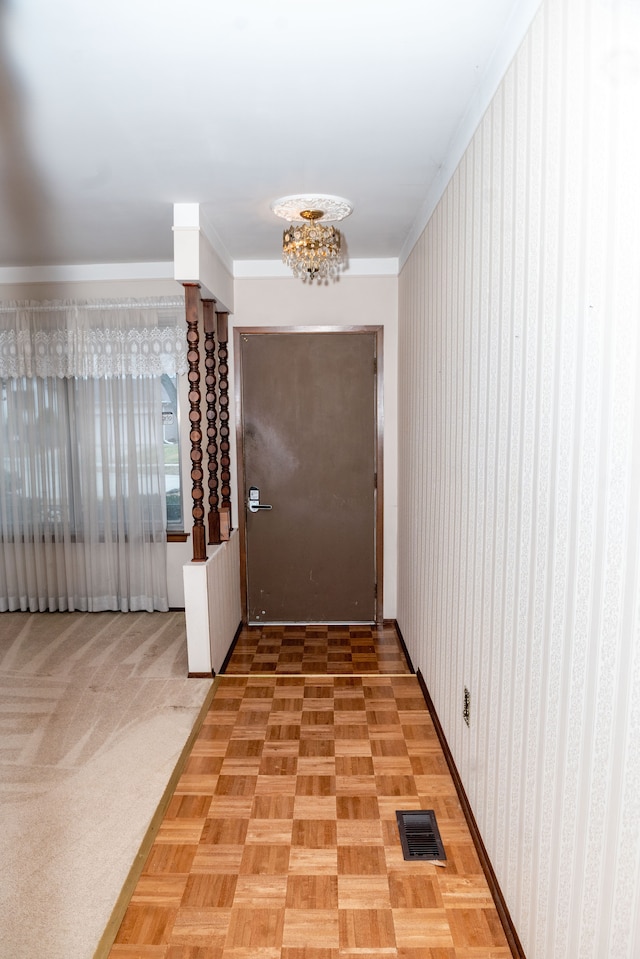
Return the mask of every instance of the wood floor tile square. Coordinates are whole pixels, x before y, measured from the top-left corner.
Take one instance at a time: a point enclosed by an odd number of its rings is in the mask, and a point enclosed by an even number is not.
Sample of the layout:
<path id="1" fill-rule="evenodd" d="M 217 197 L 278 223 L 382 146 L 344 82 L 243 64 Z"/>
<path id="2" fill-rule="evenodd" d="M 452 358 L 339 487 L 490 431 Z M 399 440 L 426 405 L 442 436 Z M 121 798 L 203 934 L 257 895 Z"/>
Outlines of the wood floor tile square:
<path id="1" fill-rule="evenodd" d="M 326 796 L 335 795 L 336 787 L 335 776 L 303 775 L 297 775 L 296 795 L 303 796 Z"/>
<path id="2" fill-rule="evenodd" d="M 356 792 L 363 797 L 377 795 L 377 786 L 375 776 L 357 775 L 350 776 L 336 776 L 335 780 L 336 786 L 336 794 L 339 795 L 345 794 L 349 795 Z"/>
<path id="3" fill-rule="evenodd" d="M 336 819 L 336 806 L 337 800 L 335 796 L 304 796 L 296 795 L 294 802 L 294 811 L 293 818 L 298 819 L 311 819 L 315 818 L 324 819 Z"/>
<path id="4" fill-rule="evenodd" d="M 336 846 L 337 839 L 335 819 L 294 819 L 293 824 L 293 830 L 291 836 L 291 845 L 295 847 L 305 847 L 311 849 L 331 848 Z"/>
<path id="5" fill-rule="evenodd" d="M 416 781 L 409 756 L 375 756 L 372 760 L 376 776 L 407 776 L 411 777 Z"/>
<path id="6" fill-rule="evenodd" d="M 265 699 L 272 700 L 274 693 L 274 684 L 270 681 L 263 681 L 255 679 L 250 679 L 247 683 L 244 695 L 244 700 L 259 699 Z"/>
<path id="7" fill-rule="evenodd" d="M 286 755 L 277 754 L 273 755 L 264 755 L 261 760 L 258 771 L 259 775 L 274 776 L 288 776 L 295 775 L 298 770 L 298 760 L 297 755 Z"/>
<path id="8" fill-rule="evenodd" d="M 338 886 L 338 900 L 340 909 L 391 909 L 389 883 L 386 876 L 341 876 L 337 878 Z"/>
<path id="9" fill-rule="evenodd" d="M 177 914 L 171 933 L 171 945 L 175 946 L 183 944 L 189 946 L 214 947 L 223 947 L 226 939 L 231 912 L 230 908 L 206 908 L 184 907 Z"/>
<path id="10" fill-rule="evenodd" d="M 174 873 L 172 874 L 188 873 L 198 849 L 198 844 L 166 843 L 156 843 L 152 848 L 148 856 L 143 869 L 143 874 Z"/>
<path id="11" fill-rule="evenodd" d="M 376 775 L 375 779 L 379 796 L 417 796 L 418 793 L 415 781 L 413 776 L 405 775 Z"/>
<path id="12" fill-rule="evenodd" d="M 126 944 L 160 945 L 168 943 L 171 932 L 178 909 L 144 903 L 132 902 L 128 907 L 116 938 L 116 942 Z"/>
<path id="13" fill-rule="evenodd" d="M 365 713 L 365 701 L 363 692 L 356 694 L 351 690 L 347 690 L 343 691 L 337 690 L 334 696 L 334 710 L 337 712 L 348 712 Z"/>
<path id="14" fill-rule="evenodd" d="M 176 794 L 172 797 L 164 817 L 164 821 L 176 819 L 195 819 L 197 820 L 206 818 L 212 798 L 211 794 L 201 795 L 180 795 Z"/>
<path id="15" fill-rule="evenodd" d="M 207 845 L 201 844 L 198 848 L 191 867 L 191 874 L 238 874 L 245 846 L 222 846 L 211 844 Z"/>
<path id="16" fill-rule="evenodd" d="M 333 739 L 322 739 L 314 737 L 312 738 L 305 738 L 300 740 L 299 749 L 299 758 L 306 758 L 333 757 L 335 754 L 335 744 Z"/>
<path id="17" fill-rule="evenodd" d="M 309 849 L 305 847 L 293 847 L 290 854 L 289 865 L 289 875 L 318 875 L 323 874 L 336 875 L 338 871 L 337 858 L 337 848 Z"/>
<path id="18" fill-rule="evenodd" d="M 338 846 L 338 875 L 386 875 L 387 869 L 384 851 L 384 847 L 380 845 L 361 845 Z"/>
<path id="19" fill-rule="evenodd" d="M 221 697 L 216 697 L 212 703 L 209 712 L 209 716 L 213 718 L 215 722 L 228 722 L 227 717 L 223 716 L 224 713 L 229 714 L 237 714 L 242 704 L 242 697 L 229 698 Z"/>
<path id="20" fill-rule="evenodd" d="M 206 820 L 183 820 L 165 820 L 161 825 L 156 836 L 156 842 L 160 842 L 180 844 L 198 843 Z"/>
<path id="21" fill-rule="evenodd" d="M 396 730 L 400 728 L 400 721 L 397 709 L 393 708 L 381 708 L 383 707 L 371 708 L 369 705 L 366 711 L 367 723 L 375 732 L 375 727 L 384 727 L 390 730 Z"/>
<path id="22" fill-rule="evenodd" d="M 392 871 L 389 876 L 389 885 L 391 904 L 393 908 L 416 909 L 443 909 L 443 902 L 437 880 L 424 874 L 408 875 Z"/>
<path id="23" fill-rule="evenodd" d="M 403 739 L 399 739 L 396 734 L 392 737 L 378 738 L 371 739 L 371 752 L 373 756 L 409 756 L 407 745 Z"/>
<path id="24" fill-rule="evenodd" d="M 130 902 L 154 904 L 158 906 L 172 906 L 179 907 L 182 897 L 188 878 L 187 874 L 179 875 L 142 875 L 138 881 Z"/>
<path id="25" fill-rule="evenodd" d="M 232 778 L 240 778 L 249 779 L 258 775 L 260 764 L 260 759 L 246 758 L 225 758 L 223 762 L 218 783 L 221 777 Z"/>
<path id="26" fill-rule="evenodd" d="M 416 756 L 412 756 L 411 759 L 412 770 L 414 775 L 422 777 L 429 777 L 433 775 L 445 775 L 448 771 L 448 767 L 445 759 L 443 755 L 435 755 L 431 753 Z"/>
<path id="27" fill-rule="evenodd" d="M 287 894 L 287 876 L 241 875 L 237 880 L 234 901 L 235 906 L 248 906 L 253 907 L 257 904 L 267 906 L 271 908 L 284 908 Z"/>
<path id="28" fill-rule="evenodd" d="M 252 796 L 240 797 L 214 796 L 211 801 L 209 812 L 209 818 L 235 818 L 248 819 L 250 815 L 253 802 Z"/>
<path id="29" fill-rule="evenodd" d="M 395 950 L 396 944 L 393 917 L 391 909 L 341 909 L 339 911 L 339 941 L 341 949 L 361 949 L 366 948 L 380 950 L 391 948 Z"/>
<path id="30" fill-rule="evenodd" d="M 262 759 L 268 757 L 272 759 L 297 758 L 299 754 L 300 741 L 285 741 L 281 742 L 273 741 L 264 744 Z"/>
<path id="31" fill-rule="evenodd" d="M 290 845 L 292 841 L 292 835 L 293 823 L 292 819 L 253 819 L 249 821 L 246 837 L 246 842 L 251 844 L 268 843 L 274 843 L 280 845 Z"/>
<path id="32" fill-rule="evenodd" d="M 214 844 L 226 846 L 235 846 L 243 844 L 245 840 L 247 831 L 248 821 L 240 818 L 232 819 L 215 818 L 206 820 L 202 830 L 201 839 L 202 844 Z"/>
<path id="33" fill-rule="evenodd" d="M 506 942 L 503 930 L 494 909 L 489 909 L 460 907 L 446 910 L 446 914 L 451 930 L 454 946 L 459 947 L 473 947 L 504 946 Z"/>
<path id="34" fill-rule="evenodd" d="M 298 759 L 298 767 L 297 769 L 298 775 L 312 775 L 335 776 L 336 768 L 336 759 L 332 756 L 327 757 L 303 757 Z"/>
<path id="35" fill-rule="evenodd" d="M 291 712 L 298 712 L 302 709 L 303 694 L 304 696 L 303 688 L 297 689 L 285 689 L 279 688 L 274 694 L 272 702 L 272 713 Z"/>
<path id="36" fill-rule="evenodd" d="M 237 876 L 233 874 L 195 874 L 191 874 L 187 881 L 181 905 L 202 908 L 216 908 L 229 907 L 233 904 L 237 880 Z"/>
<path id="37" fill-rule="evenodd" d="M 334 734 L 336 741 L 341 740 L 355 740 L 368 741 L 369 737 L 369 729 L 366 722 L 359 723 L 349 722 L 340 723 L 336 722 L 334 729 Z"/>
<path id="38" fill-rule="evenodd" d="M 338 845 L 356 845 L 361 844 L 370 845 L 383 844 L 383 840 L 382 825 L 380 821 L 375 819 L 364 819 L 360 820 L 348 819 L 340 819 L 337 823 L 337 841 Z"/>
<path id="39" fill-rule="evenodd" d="M 314 708 L 309 708 L 306 700 L 301 716 L 301 724 L 303 727 L 308 726 L 312 726 L 320 730 L 327 726 L 330 729 L 333 725 L 334 712 L 332 708 L 322 708 L 322 701 L 318 701 L 317 705 L 314 701 Z"/>
<path id="40" fill-rule="evenodd" d="M 482 876 L 483 872 L 474 846 L 470 838 L 467 842 L 453 843 L 448 843 L 445 849 L 447 855 L 448 873 L 463 874 L 469 876 Z"/>
<path id="41" fill-rule="evenodd" d="M 300 725 L 293 723 L 284 725 L 274 725 L 267 727 L 266 734 L 266 742 L 283 741 L 298 741 L 300 738 Z"/>
<path id="42" fill-rule="evenodd" d="M 184 774 L 189 775 L 215 775 L 219 773 L 221 769 L 223 760 L 222 756 L 200 755 L 192 755 L 188 760 L 184 769 Z"/>
<path id="43" fill-rule="evenodd" d="M 243 707 L 238 714 L 233 726 L 232 739 L 240 738 L 255 739 L 257 733 L 261 731 L 266 727 L 270 713 L 270 702 L 255 702 Z"/>
<path id="44" fill-rule="evenodd" d="M 299 947 L 307 945 L 311 934 L 316 942 L 321 943 L 324 948 L 339 948 L 338 914 L 336 910 L 304 909 L 286 908 L 282 945 L 290 947 L 295 946 Z"/>
<path id="45" fill-rule="evenodd" d="M 223 959 L 223 950 L 221 947 L 207 946 L 189 946 L 185 944 L 173 946 L 170 945 L 166 953 L 165 959 Z M 144 955 L 140 955 L 139 959 L 144 959 Z"/>
<path id="46" fill-rule="evenodd" d="M 493 908 L 493 901 L 485 876 L 463 876 L 446 874 L 438 877 L 438 886 L 444 906 L 448 908 L 460 906 L 488 908 Z"/>
<path id="47" fill-rule="evenodd" d="M 372 752 L 371 747 L 371 743 L 369 739 L 356 739 L 352 740 L 337 738 L 335 744 L 335 756 L 371 756 Z"/>
<path id="48" fill-rule="evenodd" d="M 251 758 L 255 759 L 261 757 L 264 744 L 263 739 L 231 739 L 228 744 L 225 754 L 226 758 Z"/>
<path id="49" fill-rule="evenodd" d="M 200 774 L 191 774 L 183 773 L 180 778 L 176 792 L 182 794 L 209 793 L 213 795 L 217 787 L 219 777 L 217 774 L 207 776 Z"/>
<path id="50" fill-rule="evenodd" d="M 350 819 L 354 820 L 371 819 L 379 820 L 380 816 L 378 797 L 373 796 L 349 795 L 341 795 L 336 797 L 337 819 Z"/>
<path id="51" fill-rule="evenodd" d="M 297 909 L 338 909 L 338 879 L 336 875 L 317 874 L 315 875 L 290 875 L 288 879 L 286 902 L 287 907 Z"/>
<path id="52" fill-rule="evenodd" d="M 296 792 L 299 777 L 295 775 L 289 776 L 267 776 L 261 775 L 256 778 L 255 795 L 283 795 L 287 794 L 293 796 Z"/>
<path id="53" fill-rule="evenodd" d="M 338 756 L 335 760 L 335 772 L 337 776 L 374 776 L 374 765 L 371 756 L 364 756 Z"/>
<path id="54" fill-rule="evenodd" d="M 455 787 L 449 774 L 440 775 L 428 777 L 428 788 L 422 788 L 421 795 L 435 796 L 441 798 L 447 798 L 454 799 L 456 795 L 455 791 Z"/>
<path id="55" fill-rule="evenodd" d="M 442 910 L 432 909 L 433 910 L 393 909 L 393 916 L 397 947 L 424 948 L 444 947 L 449 948 L 454 946 L 453 940 L 446 912 Z"/>
<path id="56" fill-rule="evenodd" d="M 240 875 L 286 875 L 288 870 L 290 851 L 289 845 L 270 845 L 261 844 L 245 846 L 240 866 Z"/>
<path id="57" fill-rule="evenodd" d="M 234 950 L 240 947 L 260 947 L 271 948 L 279 946 L 282 941 L 284 917 L 284 908 L 271 908 L 256 904 L 252 907 L 240 906 L 232 908 L 225 945 L 225 951 Z"/>
<path id="58" fill-rule="evenodd" d="M 238 797 L 239 796 L 253 796 L 257 780 L 257 776 L 234 776 L 220 775 L 215 791 L 215 795 L 220 796 Z"/>

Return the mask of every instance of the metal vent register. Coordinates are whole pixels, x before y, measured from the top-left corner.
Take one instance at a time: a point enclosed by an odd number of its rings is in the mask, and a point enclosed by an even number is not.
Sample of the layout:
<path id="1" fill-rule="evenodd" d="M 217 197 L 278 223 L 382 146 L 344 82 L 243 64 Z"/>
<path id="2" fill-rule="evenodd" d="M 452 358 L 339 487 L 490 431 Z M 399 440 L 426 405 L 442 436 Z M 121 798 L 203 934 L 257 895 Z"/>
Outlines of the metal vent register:
<path id="1" fill-rule="evenodd" d="M 403 852 L 404 860 L 446 860 L 446 856 L 433 810 L 412 810 L 408 811 L 396 811 L 398 825 Z"/>

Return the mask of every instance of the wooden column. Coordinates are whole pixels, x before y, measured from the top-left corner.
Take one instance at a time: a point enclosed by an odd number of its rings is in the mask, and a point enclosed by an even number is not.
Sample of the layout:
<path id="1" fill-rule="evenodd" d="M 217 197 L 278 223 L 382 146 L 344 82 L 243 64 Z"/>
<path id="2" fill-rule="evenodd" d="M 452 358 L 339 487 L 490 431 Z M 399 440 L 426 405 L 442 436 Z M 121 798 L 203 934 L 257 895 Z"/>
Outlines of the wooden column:
<path id="1" fill-rule="evenodd" d="M 201 412 L 199 334 L 200 291 L 198 284 L 184 284 L 187 329 L 189 400 L 190 408 L 189 412 L 191 451 L 192 509 L 193 529 L 192 527 L 193 562 L 200 562 L 206 560 L 206 549 L 204 519 L 204 495 L 203 484 Z"/>
<path id="2" fill-rule="evenodd" d="M 205 341 L 205 377 L 206 417 L 207 421 L 206 432 L 207 440 L 209 505 L 208 516 L 208 544 L 216 545 L 220 543 L 220 518 L 218 508 L 218 457 L 217 434 L 217 409 L 215 355 L 215 300 L 203 300 L 203 314 Z"/>
<path id="3" fill-rule="evenodd" d="M 232 529 L 230 455 L 230 423 L 229 400 L 228 365 L 228 312 L 217 312 L 217 317 L 219 396 L 219 420 L 220 424 L 219 433 L 220 437 L 219 450 L 221 503 L 220 508 L 220 534 L 221 540 L 228 540 Z"/>

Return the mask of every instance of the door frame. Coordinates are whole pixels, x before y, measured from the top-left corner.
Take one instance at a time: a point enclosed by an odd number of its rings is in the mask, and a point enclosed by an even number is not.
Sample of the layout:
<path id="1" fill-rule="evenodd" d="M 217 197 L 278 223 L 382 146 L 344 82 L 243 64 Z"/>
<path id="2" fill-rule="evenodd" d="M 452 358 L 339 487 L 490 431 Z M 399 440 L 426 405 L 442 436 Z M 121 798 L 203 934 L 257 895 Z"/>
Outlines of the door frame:
<path id="1" fill-rule="evenodd" d="M 246 516 L 244 454 L 242 408 L 242 387 L 243 379 L 241 341 L 241 335 L 295 334 L 299 335 L 324 333 L 341 334 L 375 334 L 376 366 L 376 415 L 375 470 L 376 484 L 375 507 L 375 545 L 376 585 L 375 606 L 376 624 L 383 625 L 383 556 L 384 495 L 383 472 L 384 419 L 384 407 L 383 326 L 363 325 L 347 326 L 246 326 L 234 328 L 234 385 L 235 383 L 238 517 L 240 542 L 240 563 L 242 618 L 243 624 L 248 623 Z"/>

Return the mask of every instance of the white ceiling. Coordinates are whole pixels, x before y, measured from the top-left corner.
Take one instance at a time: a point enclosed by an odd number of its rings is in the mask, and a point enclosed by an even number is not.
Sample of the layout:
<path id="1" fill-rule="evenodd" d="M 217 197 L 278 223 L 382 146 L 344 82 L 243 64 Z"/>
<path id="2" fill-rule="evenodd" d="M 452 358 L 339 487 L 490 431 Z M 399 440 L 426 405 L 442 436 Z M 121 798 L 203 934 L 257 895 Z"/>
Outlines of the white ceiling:
<path id="1" fill-rule="evenodd" d="M 269 209 L 273 199 L 286 194 L 316 192 L 348 197 L 355 211 L 342 225 L 351 258 L 398 258 L 457 160 L 536 9 L 538 0 L 253 0 L 0 0 L 2 15 L 0 39 L 0 266 L 160 261 L 172 259 L 172 203 L 199 202 L 229 260 L 278 259 L 282 224 Z"/>

